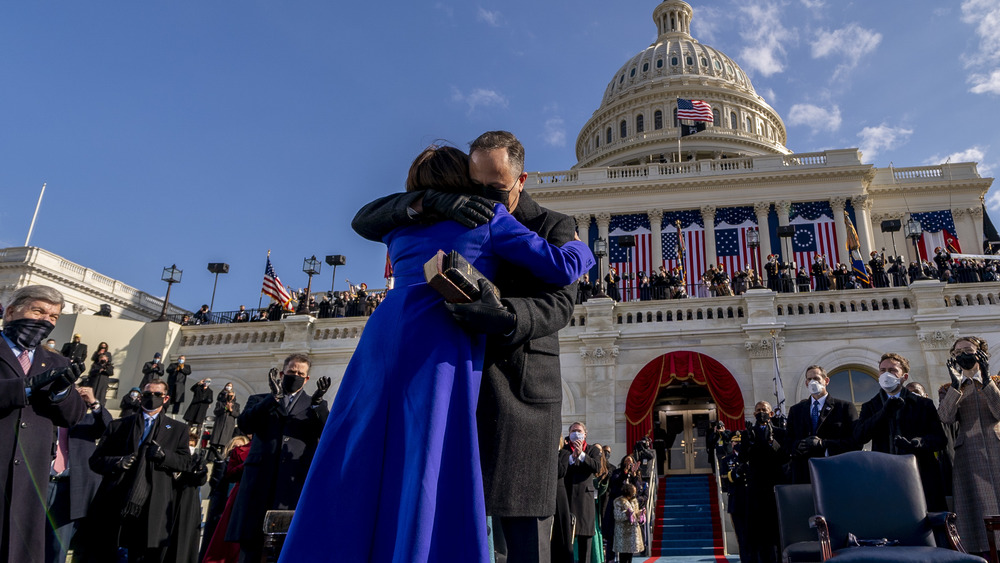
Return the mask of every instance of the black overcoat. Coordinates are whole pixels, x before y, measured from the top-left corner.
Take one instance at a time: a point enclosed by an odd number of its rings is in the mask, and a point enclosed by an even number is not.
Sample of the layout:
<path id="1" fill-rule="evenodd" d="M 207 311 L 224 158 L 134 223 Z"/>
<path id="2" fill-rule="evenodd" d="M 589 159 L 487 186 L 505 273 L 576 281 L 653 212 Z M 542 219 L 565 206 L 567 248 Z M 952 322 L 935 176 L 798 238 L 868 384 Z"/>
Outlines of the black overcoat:
<path id="1" fill-rule="evenodd" d="M 234 435 L 238 418 L 240 414 L 240 404 L 234 400 L 230 411 L 226 410 L 226 402 L 222 391 L 217 399 L 214 409 L 214 425 L 210 439 L 210 445 L 226 447 Z"/>
<path id="2" fill-rule="evenodd" d="M 296 506 L 313 456 L 329 412 L 327 401 L 322 401 L 319 406 L 313 408 L 309 395 L 303 390 L 298 394 L 289 412 L 270 394 L 256 394 L 248 398 L 246 407 L 238 418 L 238 425 L 246 434 L 252 434 L 251 448 L 244 465 L 244 471 L 226 535 L 226 542 L 257 541 L 261 539 L 264 517 L 267 511 L 273 509 L 293 510 Z"/>
<path id="3" fill-rule="evenodd" d="M 182 365 L 175 362 L 170 364 L 166 370 L 167 374 L 168 391 L 171 398 L 170 402 L 175 405 L 178 405 L 184 401 L 186 385 L 186 377 L 191 374 L 191 365 L 186 363 Z"/>
<path id="4" fill-rule="evenodd" d="M 186 411 L 183 419 L 190 424 L 195 425 L 200 425 L 205 419 L 213 400 L 213 390 L 209 387 L 205 387 L 197 383 L 190 388 L 192 392 L 192 398 Z"/>
<path id="5" fill-rule="evenodd" d="M 98 413 L 87 413 L 81 421 L 69 429 L 68 446 L 70 477 L 69 485 L 70 493 L 70 520 L 78 520 L 87 516 L 92 501 L 101 482 L 101 476 L 92 470 L 89 465 L 89 460 L 96 449 L 96 444 L 114 419 L 107 408 L 101 408 Z"/>
<path id="6" fill-rule="evenodd" d="M 44 559 L 45 517 L 54 430 L 54 425 L 69 427 L 78 422 L 86 413 L 86 406 L 77 391 L 69 390 L 58 403 L 51 401 L 48 392 L 43 390 L 27 399 L 24 388 L 25 375 L 18 360 L 4 339 L 0 338 L 0 453 L 0 483 L 4 484 L 7 502 L 0 510 L 0 529 L 7 532 L 0 537 L 0 561 L 32 563 Z M 36 375 L 53 368 L 69 366 L 69 360 L 43 347 L 36 347 L 29 375 Z"/>
<path id="7" fill-rule="evenodd" d="M 816 434 L 823 442 L 824 451 L 816 451 L 800 454 L 797 447 L 801 440 L 813 435 L 811 428 L 811 396 L 792 406 L 789 410 L 787 422 L 787 452 L 791 455 L 790 468 L 791 478 L 794 483 L 810 483 L 808 459 L 815 456 L 834 455 L 860 449 L 853 437 L 853 424 L 858 419 L 857 411 L 853 403 L 837 399 L 827 395 L 824 406 L 820 411 L 819 422 Z"/>
<path id="8" fill-rule="evenodd" d="M 164 375 L 164 368 L 162 362 L 148 361 L 144 363 L 142 370 L 143 375 L 139 387 L 140 391 L 144 389 L 146 384 L 154 378 L 163 379 Z"/>
<path id="9" fill-rule="evenodd" d="M 584 449 L 585 455 L 584 460 L 574 464 L 569 463 L 571 452 L 568 446 L 564 447 L 560 452 L 559 460 L 560 464 L 566 463 L 566 473 L 564 481 L 568 496 L 571 513 L 576 516 L 576 536 L 594 537 L 596 526 L 596 488 L 594 484 L 594 476 L 600 469 L 600 461 L 603 454 L 601 450 L 595 446 L 589 445 Z"/>

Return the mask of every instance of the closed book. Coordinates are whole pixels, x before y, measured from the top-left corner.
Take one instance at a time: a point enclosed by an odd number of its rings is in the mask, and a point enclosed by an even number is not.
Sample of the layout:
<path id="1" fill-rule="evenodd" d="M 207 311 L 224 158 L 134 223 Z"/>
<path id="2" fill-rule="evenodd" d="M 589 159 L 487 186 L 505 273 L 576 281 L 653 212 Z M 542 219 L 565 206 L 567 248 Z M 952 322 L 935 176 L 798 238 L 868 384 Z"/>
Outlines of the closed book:
<path id="1" fill-rule="evenodd" d="M 448 253 L 440 250 L 424 266 L 424 273 L 427 283 L 436 290 L 450 303 L 469 303 L 477 300 L 481 297 L 478 282 L 485 277 L 460 254 L 456 250 Z"/>

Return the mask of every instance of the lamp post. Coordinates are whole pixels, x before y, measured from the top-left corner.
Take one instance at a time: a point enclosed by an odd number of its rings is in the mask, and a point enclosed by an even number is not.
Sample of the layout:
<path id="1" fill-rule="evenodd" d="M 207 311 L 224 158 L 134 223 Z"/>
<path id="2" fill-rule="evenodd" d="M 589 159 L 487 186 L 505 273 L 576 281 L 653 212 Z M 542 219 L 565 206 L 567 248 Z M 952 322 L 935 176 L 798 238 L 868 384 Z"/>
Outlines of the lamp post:
<path id="1" fill-rule="evenodd" d="M 214 311 L 214 302 L 219 274 L 227 274 L 229 271 L 229 265 L 225 263 L 208 263 L 208 271 L 215 274 L 215 279 L 213 287 L 213 292 L 209 308 L 210 311 Z"/>
<path id="2" fill-rule="evenodd" d="M 331 287 L 331 293 L 333 293 L 335 284 L 336 274 L 336 267 L 339 265 L 346 265 L 346 257 L 343 255 L 328 255 L 324 258 L 327 264 L 333 267 L 333 277 Z"/>
<path id="3" fill-rule="evenodd" d="M 321 265 L 320 261 L 316 259 L 315 254 L 312 257 L 304 259 L 303 266 L 303 272 L 309 276 L 305 295 L 306 311 L 308 311 L 308 300 L 311 295 L 311 282 L 312 276 L 320 273 Z"/>
<path id="4" fill-rule="evenodd" d="M 168 268 L 164 268 L 160 279 L 168 283 L 168 289 L 164 299 L 162 311 L 157 321 L 167 321 L 166 312 L 168 307 L 171 288 L 174 283 L 180 283 L 183 271 L 176 268 L 176 264 L 175 264 Z"/>
<path id="5" fill-rule="evenodd" d="M 758 228 L 753 227 L 748 229 L 746 233 L 747 237 L 747 244 L 751 251 L 751 265 L 755 274 L 754 282 L 750 289 L 764 289 L 764 286 L 760 282 L 760 272 L 759 272 L 757 259 L 758 249 L 760 245 L 760 236 Z"/>
<path id="6" fill-rule="evenodd" d="M 595 287 L 594 297 L 599 298 L 606 298 L 608 297 L 604 291 L 603 286 L 603 278 L 600 273 L 604 271 L 604 258 L 608 253 L 608 244 L 606 240 L 602 238 L 597 238 L 594 242 L 594 253 L 598 258 L 598 278 Z"/>
<path id="7" fill-rule="evenodd" d="M 917 245 L 917 241 L 922 235 L 922 226 L 920 222 L 911 217 L 906 223 L 904 229 L 905 236 L 911 239 L 913 244 L 915 260 L 918 266 L 918 275 L 911 281 L 925 281 L 931 279 L 924 272 L 924 268 L 919 254 L 919 250 Z"/>

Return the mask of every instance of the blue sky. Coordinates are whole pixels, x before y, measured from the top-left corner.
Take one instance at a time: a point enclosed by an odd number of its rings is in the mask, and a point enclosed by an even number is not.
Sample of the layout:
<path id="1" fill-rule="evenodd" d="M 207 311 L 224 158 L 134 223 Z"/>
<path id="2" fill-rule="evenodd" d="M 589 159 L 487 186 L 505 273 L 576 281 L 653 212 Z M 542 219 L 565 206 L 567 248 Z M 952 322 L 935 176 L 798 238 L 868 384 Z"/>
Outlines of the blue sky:
<path id="1" fill-rule="evenodd" d="M 527 170 L 560 171 L 574 166 L 577 131 L 597 108 L 607 84 L 622 64 L 655 40 L 654 0 L 465 2 L 440 0 L 399 2 L 245 1 L 95 2 L 4 2 L 0 10 L 0 247 L 23 245 L 42 182 L 49 184 L 31 243 L 150 293 L 162 295 L 161 269 L 174 263 L 186 272 L 171 301 L 193 310 L 210 300 L 213 280 L 206 263 L 229 262 L 231 273 L 220 278 L 215 311 L 256 305 L 267 249 L 284 283 L 303 288 L 302 259 L 344 253 L 348 265 L 337 268 L 337 289 L 346 289 L 345 279 L 383 286 L 384 246 L 357 238 L 348 224 L 358 208 L 374 197 L 401 190 L 410 161 L 425 145 L 442 138 L 463 148 L 483 130 L 508 128 L 527 146 Z M 694 0 L 693 37 L 732 56 L 786 123 L 789 148 L 799 153 L 860 146 L 865 161 L 884 168 L 978 160 L 983 177 L 1000 172 L 1000 0 L 878 2 L 831 0 Z M 330 289 L 332 271 L 325 265 L 313 288 Z M 1000 209 L 996 186 L 988 195 L 994 219 Z"/>

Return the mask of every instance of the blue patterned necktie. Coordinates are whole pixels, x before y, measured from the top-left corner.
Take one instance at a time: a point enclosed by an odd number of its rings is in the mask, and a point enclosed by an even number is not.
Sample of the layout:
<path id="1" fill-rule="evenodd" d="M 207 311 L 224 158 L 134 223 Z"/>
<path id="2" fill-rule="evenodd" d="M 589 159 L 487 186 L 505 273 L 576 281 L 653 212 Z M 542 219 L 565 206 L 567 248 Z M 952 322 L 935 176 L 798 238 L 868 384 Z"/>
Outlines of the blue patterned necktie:
<path id="1" fill-rule="evenodd" d="M 814 400 L 813 403 L 811 412 L 812 430 L 814 435 L 818 427 L 819 417 L 819 405 L 818 401 Z"/>
<path id="2" fill-rule="evenodd" d="M 150 433 L 151 428 L 155 420 L 154 418 L 147 418 L 145 421 L 145 426 L 140 442 L 140 444 L 144 442 Z"/>

